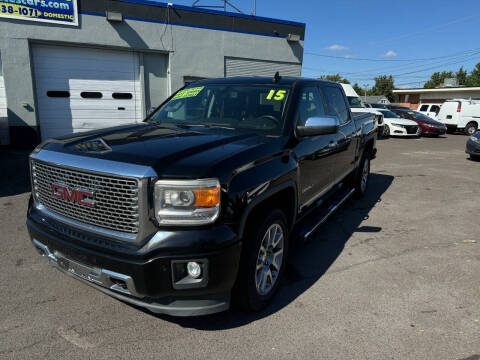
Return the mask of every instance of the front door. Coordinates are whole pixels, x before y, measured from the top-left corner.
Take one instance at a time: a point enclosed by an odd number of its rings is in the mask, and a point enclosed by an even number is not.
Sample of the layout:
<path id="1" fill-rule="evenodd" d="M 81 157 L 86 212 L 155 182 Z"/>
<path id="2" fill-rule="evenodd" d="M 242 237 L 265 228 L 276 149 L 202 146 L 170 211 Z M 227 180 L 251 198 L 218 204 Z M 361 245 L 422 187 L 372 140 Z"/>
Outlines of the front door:
<path id="1" fill-rule="evenodd" d="M 297 157 L 299 166 L 299 197 L 301 209 L 313 203 L 323 195 L 332 186 L 332 170 L 335 166 L 335 162 L 333 158 L 336 150 L 336 134 L 322 135 L 302 138 L 295 148 L 295 153 Z M 300 95 L 297 113 L 297 125 L 303 125 L 308 118 L 326 115 L 322 95 L 318 87 L 314 86 L 305 86 Z"/>

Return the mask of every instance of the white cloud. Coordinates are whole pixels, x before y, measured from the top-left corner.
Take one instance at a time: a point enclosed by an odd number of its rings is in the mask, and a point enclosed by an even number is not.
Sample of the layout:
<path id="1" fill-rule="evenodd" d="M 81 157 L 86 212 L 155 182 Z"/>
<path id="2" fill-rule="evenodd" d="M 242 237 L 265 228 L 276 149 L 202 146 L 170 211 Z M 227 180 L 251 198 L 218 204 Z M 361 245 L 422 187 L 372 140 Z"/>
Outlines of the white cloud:
<path id="1" fill-rule="evenodd" d="M 355 58 L 355 56 L 351 55 L 345 55 L 344 58 L 347 59 L 351 59 Z"/>
<path id="2" fill-rule="evenodd" d="M 325 48 L 325 50 L 335 51 L 339 51 L 348 50 L 348 48 L 344 46 L 336 44 L 330 46 Z"/>
<path id="3" fill-rule="evenodd" d="M 390 50 L 385 54 L 382 56 L 389 58 L 396 57 L 397 55 L 397 53 L 395 51 L 391 50 Z"/>

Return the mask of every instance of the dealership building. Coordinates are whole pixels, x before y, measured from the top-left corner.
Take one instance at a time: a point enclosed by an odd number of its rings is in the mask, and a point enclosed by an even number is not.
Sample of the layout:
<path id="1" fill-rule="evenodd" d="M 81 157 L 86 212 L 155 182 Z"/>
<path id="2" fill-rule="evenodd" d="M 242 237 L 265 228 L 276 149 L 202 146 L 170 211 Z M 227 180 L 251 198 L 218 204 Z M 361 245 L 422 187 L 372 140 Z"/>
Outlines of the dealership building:
<path id="1" fill-rule="evenodd" d="M 0 0 L 0 145 L 10 145 L 14 147 L 32 147 L 43 139 L 110 126 L 142 121 L 146 114 L 182 86 L 198 79 L 237 76 L 273 76 L 277 71 L 284 76 L 300 76 L 303 57 L 303 42 L 306 24 L 301 23 L 213 10 L 175 5 L 148 0 L 63 0 L 44 2 L 25 0 L 20 6 L 14 0 Z"/>

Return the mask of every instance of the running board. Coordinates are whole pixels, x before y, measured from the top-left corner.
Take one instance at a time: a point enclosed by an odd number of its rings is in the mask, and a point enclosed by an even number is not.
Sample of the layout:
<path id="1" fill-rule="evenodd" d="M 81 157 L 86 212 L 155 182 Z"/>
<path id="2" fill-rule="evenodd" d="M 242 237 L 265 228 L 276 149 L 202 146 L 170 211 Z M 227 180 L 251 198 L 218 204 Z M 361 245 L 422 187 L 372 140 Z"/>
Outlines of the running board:
<path id="1" fill-rule="evenodd" d="M 317 214 L 321 216 L 321 217 L 320 221 L 316 222 L 308 231 L 300 235 L 303 239 L 304 240 L 305 240 L 311 236 L 318 228 L 320 226 L 346 201 L 352 196 L 355 191 L 355 189 L 351 189 L 342 197 L 334 204 L 330 205 L 330 206 L 326 211 L 324 210 L 323 209 L 322 214 Z"/>

